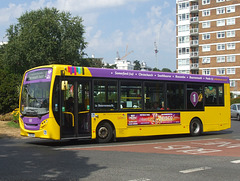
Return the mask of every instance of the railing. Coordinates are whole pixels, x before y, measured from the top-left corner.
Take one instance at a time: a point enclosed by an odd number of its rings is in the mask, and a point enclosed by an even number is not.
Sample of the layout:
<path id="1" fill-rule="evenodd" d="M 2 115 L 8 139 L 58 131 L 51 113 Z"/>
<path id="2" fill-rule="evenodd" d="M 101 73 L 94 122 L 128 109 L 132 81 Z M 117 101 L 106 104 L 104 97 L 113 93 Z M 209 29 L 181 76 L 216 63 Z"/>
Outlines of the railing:
<path id="1" fill-rule="evenodd" d="M 190 34 L 198 34 L 199 30 L 198 32 L 199 29 L 197 28 L 194 28 L 190 29 Z"/>
<path id="2" fill-rule="evenodd" d="M 196 52 L 190 52 L 190 57 L 198 57 L 199 55 L 198 51 L 194 51 Z"/>
<path id="3" fill-rule="evenodd" d="M 191 46 L 195 46 L 199 45 L 199 41 L 197 40 L 191 40 L 190 43 Z"/>
<path id="4" fill-rule="evenodd" d="M 190 10 L 193 11 L 197 11 L 198 9 L 198 5 L 192 5 L 194 6 L 190 6 Z"/>
<path id="5" fill-rule="evenodd" d="M 193 69 L 199 69 L 199 64 L 197 63 L 192 63 L 190 68 Z"/>
<path id="6" fill-rule="evenodd" d="M 193 23 L 200 21 L 199 20 L 199 18 L 197 17 L 191 17 L 190 22 Z"/>

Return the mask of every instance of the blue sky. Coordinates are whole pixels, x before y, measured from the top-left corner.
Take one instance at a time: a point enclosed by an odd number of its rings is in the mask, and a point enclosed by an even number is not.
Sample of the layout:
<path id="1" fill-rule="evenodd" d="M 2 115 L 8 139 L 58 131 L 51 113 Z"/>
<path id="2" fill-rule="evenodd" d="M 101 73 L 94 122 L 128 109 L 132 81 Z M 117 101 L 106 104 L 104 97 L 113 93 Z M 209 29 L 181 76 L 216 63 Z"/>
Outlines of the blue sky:
<path id="1" fill-rule="evenodd" d="M 125 58 L 131 61 L 137 60 L 146 62 L 148 66 L 152 67 L 165 68 L 170 68 L 173 72 L 176 68 L 176 9 L 176 0 L 6 0 L 0 2 L 0 41 L 7 41 L 5 37 L 6 29 L 12 24 L 17 24 L 17 18 L 27 11 L 34 10 L 46 7 L 54 7 L 62 11 L 68 11 L 74 16 L 79 16 L 83 18 L 86 32 L 84 36 L 89 45 L 85 51 L 90 58 L 93 54 L 99 58 L 104 58 L 104 61 L 108 63 L 114 63 L 118 50 L 120 57 L 124 56 L 126 52 L 126 47 L 128 47 L 128 52 L 134 51 Z M 155 40 L 159 51 L 156 58 L 154 50 L 154 44 Z"/>

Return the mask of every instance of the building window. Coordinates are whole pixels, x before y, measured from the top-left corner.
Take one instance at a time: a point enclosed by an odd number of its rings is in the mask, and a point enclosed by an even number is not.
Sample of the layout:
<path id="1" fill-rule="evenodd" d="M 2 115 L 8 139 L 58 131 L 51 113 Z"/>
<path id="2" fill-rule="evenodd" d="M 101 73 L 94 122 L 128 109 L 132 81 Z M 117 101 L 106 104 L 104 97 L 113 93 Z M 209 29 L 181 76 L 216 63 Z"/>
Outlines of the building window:
<path id="1" fill-rule="evenodd" d="M 225 38 L 225 32 L 223 31 L 221 32 L 217 32 L 217 38 Z"/>
<path id="2" fill-rule="evenodd" d="M 188 70 L 178 70 L 178 73 L 189 74 L 190 74 L 190 71 Z"/>
<path id="3" fill-rule="evenodd" d="M 230 80 L 230 87 L 235 87 L 236 85 L 235 80 Z"/>
<path id="4" fill-rule="evenodd" d="M 182 37 L 178 37 L 179 44 L 182 43 L 189 43 L 189 36 L 180 36 Z"/>
<path id="5" fill-rule="evenodd" d="M 183 66 L 190 65 L 190 60 L 188 59 L 179 59 L 178 62 L 178 66 Z"/>
<path id="6" fill-rule="evenodd" d="M 202 64 L 210 63 L 210 59 L 211 61 L 210 57 L 203 57 L 202 60 Z"/>
<path id="7" fill-rule="evenodd" d="M 216 47 L 217 45 L 217 50 L 220 51 L 221 50 L 225 50 L 225 44 L 217 44 Z"/>
<path id="8" fill-rule="evenodd" d="M 189 54 L 189 47 L 185 48 L 179 48 L 179 55 Z"/>
<path id="9" fill-rule="evenodd" d="M 225 26 L 225 20 L 223 19 L 219 20 L 217 20 L 217 26 Z"/>
<path id="10" fill-rule="evenodd" d="M 179 3 L 178 9 L 180 10 L 184 9 L 188 9 L 189 7 L 189 2 L 182 2 L 184 3 Z"/>
<path id="11" fill-rule="evenodd" d="M 227 74 L 235 74 L 235 68 L 227 68 Z"/>
<path id="12" fill-rule="evenodd" d="M 203 18 L 205 16 L 210 16 L 210 10 L 203 10 L 202 14 Z"/>
<path id="13" fill-rule="evenodd" d="M 217 16 L 219 14 L 224 14 L 225 12 L 225 8 L 223 7 L 219 8 L 217 8 L 216 12 Z"/>
<path id="14" fill-rule="evenodd" d="M 227 56 L 227 62 L 235 62 L 235 56 L 229 55 L 231 56 Z"/>
<path id="15" fill-rule="evenodd" d="M 225 56 L 217 56 L 217 63 L 220 63 L 225 62 Z"/>
<path id="16" fill-rule="evenodd" d="M 226 11 L 227 13 L 231 13 L 235 12 L 235 6 L 228 6 L 227 8 L 226 6 Z"/>
<path id="17" fill-rule="evenodd" d="M 225 75 L 225 68 L 218 68 L 217 71 L 217 75 Z"/>
<path id="18" fill-rule="evenodd" d="M 202 39 L 205 40 L 210 39 L 210 33 L 206 33 L 202 34 Z"/>
<path id="19" fill-rule="evenodd" d="M 210 28 L 211 24 L 210 25 L 210 21 L 207 21 L 202 23 L 202 28 Z"/>
<path id="20" fill-rule="evenodd" d="M 230 25 L 234 25 L 235 23 L 235 18 L 229 18 L 228 20 L 227 18 L 227 23 L 225 24 Z"/>
<path id="21" fill-rule="evenodd" d="M 227 43 L 227 50 L 231 50 L 235 49 L 235 43 Z"/>
<path id="22" fill-rule="evenodd" d="M 224 2 L 226 0 L 216 0 L 217 4 L 219 2 Z"/>
<path id="23" fill-rule="evenodd" d="M 210 0 L 202 0 L 202 5 L 205 5 L 210 4 Z"/>
<path id="24" fill-rule="evenodd" d="M 189 20 L 189 13 L 184 13 L 186 14 L 179 14 L 178 17 L 179 21 L 182 21 Z"/>
<path id="25" fill-rule="evenodd" d="M 203 45 L 202 48 L 203 53 L 204 52 L 211 51 L 210 45 Z"/>
<path id="26" fill-rule="evenodd" d="M 178 32 L 184 32 L 189 31 L 189 25 L 179 25 L 178 28 Z"/>
<path id="27" fill-rule="evenodd" d="M 210 75 L 210 71 L 211 73 L 210 69 L 202 69 L 202 75 Z"/>
<path id="28" fill-rule="evenodd" d="M 231 31 L 227 31 L 226 35 L 227 34 L 226 36 L 229 37 L 235 37 L 235 30 L 229 30 Z"/>

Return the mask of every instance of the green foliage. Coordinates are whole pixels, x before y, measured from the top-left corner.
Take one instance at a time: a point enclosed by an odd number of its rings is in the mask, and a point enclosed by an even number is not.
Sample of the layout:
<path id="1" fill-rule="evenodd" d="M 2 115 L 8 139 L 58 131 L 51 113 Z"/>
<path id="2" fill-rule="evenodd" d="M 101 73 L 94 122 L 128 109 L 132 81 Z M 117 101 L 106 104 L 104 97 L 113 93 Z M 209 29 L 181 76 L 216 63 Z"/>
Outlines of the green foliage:
<path id="1" fill-rule="evenodd" d="M 48 64 L 67 64 L 80 65 L 80 60 L 84 54 L 83 50 L 85 49 L 87 44 L 84 40 L 83 36 L 84 32 L 84 28 L 82 24 L 82 19 L 79 17 L 71 17 L 71 13 L 61 12 L 54 8 L 50 9 L 46 8 L 44 9 L 27 12 L 20 17 L 16 25 L 11 25 L 7 30 L 8 44 L 4 45 L 3 61 L 4 67 L 9 71 L 13 71 L 14 73 L 23 74 L 26 70 L 31 68 L 37 66 Z"/>
<path id="2" fill-rule="evenodd" d="M 240 103 L 240 97 L 236 97 L 238 98 L 232 98 L 231 100 L 231 104 Z"/>
<path id="3" fill-rule="evenodd" d="M 16 108 L 18 107 L 18 101 L 19 93 L 19 89 L 22 78 L 22 76 L 16 74 L 10 73 L 4 70 L 0 70 L 0 113 L 6 113 L 10 112 Z"/>
<path id="4" fill-rule="evenodd" d="M 134 70 L 141 70 L 141 66 L 140 61 L 136 60 L 134 62 Z"/>
<path id="5" fill-rule="evenodd" d="M 110 66 L 108 62 L 104 67 L 104 68 L 115 69 L 117 68 L 116 64 L 111 65 Z"/>
<path id="6" fill-rule="evenodd" d="M 155 67 L 154 69 L 153 67 L 153 71 L 166 72 L 172 72 L 170 69 L 166 68 L 164 68 L 161 70 Z"/>
<path id="7" fill-rule="evenodd" d="M 81 65 L 81 66 L 88 67 L 95 67 L 102 68 L 103 66 L 102 59 L 100 58 L 85 58 L 80 61 Z"/>
<path id="8" fill-rule="evenodd" d="M 19 124 L 17 122 L 13 121 L 10 121 L 7 123 L 9 127 L 20 128 Z"/>
<path id="9" fill-rule="evenodd" d="M 160 71 L 163 72 L 173 72 L 171 70 L 167 68 L 164 68 Z"/>
<path id="10" fill-rule="evenodd" d="M 62 64 L 81 65 L 83 62 L 82 58 L 84 54 L 83 50 L 85 49 L 87 44 L 85 41 L 83 36 L 84 32 L 84 27 L 82 24 L 82 18 L 78 17 L 72 17 L 70 13 L 64 12 L 60 12 L 54 8 L 47 8 L 24 13 L 18 20 L 17 24 L 10 26 L 6 31 L 7 33 L 8 43 L 0 46 L 0 63 L 3 67 L 0 71 L 0 114 L 10 112 L 18 106 L 19 91 L 23 73 L 30 68 L 42 65 L 53 64 Z"/>

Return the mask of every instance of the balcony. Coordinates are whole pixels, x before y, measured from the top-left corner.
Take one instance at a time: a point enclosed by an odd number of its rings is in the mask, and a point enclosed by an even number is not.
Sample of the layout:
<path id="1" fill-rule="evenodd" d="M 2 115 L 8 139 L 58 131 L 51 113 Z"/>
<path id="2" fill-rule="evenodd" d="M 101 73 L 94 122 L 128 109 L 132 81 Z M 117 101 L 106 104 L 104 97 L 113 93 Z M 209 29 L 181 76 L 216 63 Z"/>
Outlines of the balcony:
<path id="1" fill-rule="evenodd" d="M 197 12 L 198 10 L 198 5 L 192 5 L 194 6 L 190 6 L 190 11 L 193 12 Z"/>
<path id="2" fill-rule="evenodd" d="M 190 57 L 193 58 L 198 58 L 199 54 L 198 51 L 193 51 L 195 52 L 190 52 Z"/>
<path id="3" fill-rule="evenodd" d="M 197 40 L 191 40 L 190 42 L 190 46 L 198 46 L 199 45 L 199 41 Z"/>
<path id="4" fill-rule="evenodd" d="M 190 34 L 192 35 L 196 34 L 196 36 L 199 32 L 199 29 L 197 28 L 193 28 L 191 29 L 190 30 Z"/>
<path id="5" fill-rule="evenodd" d="M 199 64 L 197 63 L 192 63 L 190 68 L 192 69 L 190 70 L 194 70 L 199 69 Z"/>
<path id="6" fill-rule="evenodd" d="M 198 23 L 199 22 L 199 18 L 197 17 L 191 17 L 190 22 L 191 23 Z"/>

